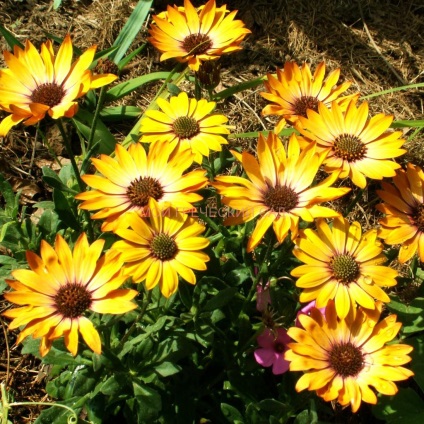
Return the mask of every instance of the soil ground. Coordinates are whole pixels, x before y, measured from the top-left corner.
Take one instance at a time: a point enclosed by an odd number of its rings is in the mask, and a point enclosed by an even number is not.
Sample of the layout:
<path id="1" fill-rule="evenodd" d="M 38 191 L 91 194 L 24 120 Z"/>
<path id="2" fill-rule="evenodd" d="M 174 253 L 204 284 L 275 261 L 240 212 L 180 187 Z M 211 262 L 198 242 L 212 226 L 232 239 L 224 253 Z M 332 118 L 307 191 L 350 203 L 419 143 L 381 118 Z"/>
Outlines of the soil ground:
<path id="1" fill-rule="evenodd" d="M 421 0 L 229 0 L 216 2 L 240 11 L 238 15 L 253 32 L 243 44 L 244 50 L 223 59 L 221 89 L 273 72 L 288 60 L 293 60 L 300 64 L 307 61 L 313 69 L 324 59 L 328 70 L 341 68 L 341 80 L 353 81 L 350 92 L 359 91 L 365 95 L 404 85 L 424 82 L 424 4 Z M 69 31 L 72 35 L 74 44 L 82 50 L 96 43 L 100 51 L 111 46 L 137 2 L 125 0 L 64 0 L 59 10 L 53 10 L 53 1 L 17 0 L 0 0 L 0 22 L 22 42 L 29 38 L 37 47 L 51 34 L 62 38 Z M 16 190 L 23 189 L 24 202 L 30 205 L 36 201 L 49 199 L 49 195 L 40 178 L 42 166 L 53 163 L 53 159 L 46 146 L 39 142 L 34 146 L 34 128 L 11 130 L 7 137 L 0 141 L 0 171 L 12 184 Z M 30 356 L 20 354 L 20 347 L 14 346 L 15 334 L 6 330 L 6 323 L 2 322 L 0 333 L 0 382 L 6 381 L 17 401 L 48 401 L 44 389 L 47 373 L 39 361 Z M 258 88 L 237 94 L 218 106 L 228 117 L 236 132 L 246 132 L 272 128 L 274 118 L 261 116 L 261 110 L 267 104 L 258 93 L 264 88 Z M 370 99 L 370 114 L 381 112 L 394 115 L 396 120 L 423 119 L 424 101 L 422 88 L 400 91 Z M 158 53 L 149 45 L 129 66 L 121 78 L 126 79 L 163 69 L 172 69 L 173 62 L 160 63 Z M 408 154 L 399 160 L 424 166 L 424 134 L 420 133 L 407 142 Z M 149 85 L 125 99 L 125 103 L 145 108 L 154 95 L 157 86 Z M 13 411 L 13 423 L 32 423 L 40 411 L 36 408 L 21 408 Z M 375 213 L 363 205 L 352 213 L 368 227 L 376 224 Z M 48 136 L 56 155 L 64 155 L 58 134 L 49 128 Z M 154 0 L 152 14 L 162 12 L 168 3 L 182 4 L 182 0 L 169 2 Z M 133 124 L 117 126 L 114 131 L 118 140 L 122 140 Z M 148 34 L 146 26 L 135 39 L 134 48 L 144 43 Z M 234 141 L 248 148 L 255 140 L 244 139 Z M 7 307 L 6 302 L 0 298 L 0 312 Z M 7 44 L 1 39 L 0 50 L 8 49 Z M 413 130 L 405 129 L 405 138 L 411 137 Z"/>

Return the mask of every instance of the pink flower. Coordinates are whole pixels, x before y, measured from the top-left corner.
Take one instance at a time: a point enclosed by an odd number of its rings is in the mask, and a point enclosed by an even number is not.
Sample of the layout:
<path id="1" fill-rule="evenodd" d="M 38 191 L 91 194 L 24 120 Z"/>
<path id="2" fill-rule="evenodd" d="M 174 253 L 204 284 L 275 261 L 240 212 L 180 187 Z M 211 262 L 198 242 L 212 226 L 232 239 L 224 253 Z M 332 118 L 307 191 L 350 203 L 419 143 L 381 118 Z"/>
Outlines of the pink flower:
<path id="1" fill-rule="evenodd" d="M 272 366 L 272 371 L 274 375 L 282 374 L 289 370 L 289 362 L 284 359 L 284 352 L 288 349 L 286 344 L 292 341 L 287 334 L 286 330 L 282 328 L 278 328 L 275 330 L 276 334 L 268 328 L 266 328 L 261 335 L 258 336 L 257 341 L 260 347 L 254 351 L 254 355 L 256 360 L 261 366 L 266 367 Z"/>
<path id="2" fill-rule="evenodd" d="M 257 292 L 256 299 L 257 299 L 256 303 L 256 307 L 259 312 L 263 312 L 268 309 L 267 308 L 268 304 L 271 304 L 270 290 L 270 286 L 269 281 L 263 287 L 261 283 L 257 285 Z"/>
<path id="3" fill-rule="evenodd" d="M 296 317 L 295 326 L 298 327 L 303 328 L 298 318 L 300 314 L 305 314 L 310 315 L 310 311 L 317 306 L 314 305 L 316 304 L 315 300 L 313 301 L 312 301 L 305 306 L 298 312 Z M 318 308 L 318 309 L 324 316 L 325 312 L 325 308 Z"/>

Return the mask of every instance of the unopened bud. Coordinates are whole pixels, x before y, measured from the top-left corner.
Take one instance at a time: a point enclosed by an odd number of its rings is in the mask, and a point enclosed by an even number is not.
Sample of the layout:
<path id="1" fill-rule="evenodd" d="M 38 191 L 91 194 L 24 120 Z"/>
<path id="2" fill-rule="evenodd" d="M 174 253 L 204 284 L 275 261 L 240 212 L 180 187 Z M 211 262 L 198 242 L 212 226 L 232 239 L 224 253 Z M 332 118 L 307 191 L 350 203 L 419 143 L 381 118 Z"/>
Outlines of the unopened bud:
<path id="1" fill-rule="evenodd" d="M 197 77 L 200 84 L 204 89 L 211 90 L 218 86 L 220 82 L 220 73 L 221 65 L 215 60 L 206 61 L 201 63 L 199 69 L 196 73 L 196 77 Z"/>
<path id="2" fill-rule="evenodd" d="M 117 75 L 119 74 L 119 69 L 117 65 L 114 62 L 107 58 L 103 59 L 99 59 L 96 66 L 95 65 L 94 72 L 97 74 L 109 74 L 109 73 Z"/>

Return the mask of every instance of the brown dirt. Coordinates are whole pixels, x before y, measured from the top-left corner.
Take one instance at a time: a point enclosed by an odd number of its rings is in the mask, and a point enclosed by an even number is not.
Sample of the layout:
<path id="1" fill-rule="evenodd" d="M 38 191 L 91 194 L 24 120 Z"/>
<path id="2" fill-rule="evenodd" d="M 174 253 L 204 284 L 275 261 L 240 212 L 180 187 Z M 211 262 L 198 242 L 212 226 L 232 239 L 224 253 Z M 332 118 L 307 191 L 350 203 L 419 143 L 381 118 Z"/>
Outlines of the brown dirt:
<path id="1" fill-rule="evenodd" d="M 244 51 L 222 59 L 222 89 L 273 71 L 287 60 L 294 60 L 299 63 L 307 61 L 313 68 L 324 59 L 329 70 L 341 67 L 342 79 L 353 81 L 350 92 L 359 91 L 364 95 L 399 86 L 424 81 L 424 6 L 420 0 L 316 0 L 229 0 L 218 4 L 226 3 L 230 9 L 239 9 L 239 16 L 253 32 L 244 43 Z M 0 0 L 0 22 L 22 42 L 28 38 L 37 46 L 46 39 L 48 33 L 61 37 L 70 31 L 75 45 L 82 49 L 96 43 L 101 50 L 110 47 L 137 2 L 124 0 L 64 1 L 58 12 L 52 9 L 53 1 L 17 0 Z M 34 145 L 35 128 L 20 128 L 11 131 L 5 139 L 0 141 L 0 171 L 18 188 L 19 184 L 27 190 L 26 202 L 48 199 L 49 194 L 40 179 L 40 167 L 54 161 L 46 146 L 39 142 Z M 20 349 L 13 346 L 14 332 L 7 332 L 10 351 L 6 347 L 4 328 L 0 332 L 0 381 L 6 382 L 17 401 L 46 400 L 42 367 L 34 358 L 20 354 Z M 236 94 L 218 107 L 228 116 L 237 133 L 271 128 L 275 119 L 261 116 L 261 111 L 266 103 L 259 95 L 260 88 Z M 396 119 L 423 119 L 423 89 L 413 89 L 370 99 L 370 113 L 383 112 L 394 115 Z M 126 69 L 125 79 L 162 69 L 172 69 L 173 63 L 159 63 L 157 52 L 150 46 Z M 372 194 L 365 192 L 361 204 L 352 211 L 352 218 L 361 220 L 365 227 L 376 226 L 376 215 L 368 205 L 372 202 Z M 405 146 L 410 150 L 400 161 L 424 165 L 424 136 L 422 132 Z M 129 104 L 146 107 L 154 94 L 156 86 L 151 84 L 124 100 Z M 13 419 L 16 423 L 31 423 L 39 412 L 36 408 L 22 408 L 14 412 Z M 48 129 L 53 151 L 58 155 L 63 154 L 59 135 L 52 129 Z M 118 141 L 122 139 L 132 125 L 117 125 L 115 131 Z M 135 48 L 146 41 L 147 31 L 145 27 L 134 42 Z M 168 2 L 156 0 L 152 12 L 161 12 Z M 256 141 L 247 139 L 237 141 L 247 148 Z M 5 41 L 0 39 L 0 50 L 8 49 Z M 5 301 L 0 299 L 0 311 L 6 307 Z M 405 138 L 411 136 L 413 130 L 405 130 Z"/>

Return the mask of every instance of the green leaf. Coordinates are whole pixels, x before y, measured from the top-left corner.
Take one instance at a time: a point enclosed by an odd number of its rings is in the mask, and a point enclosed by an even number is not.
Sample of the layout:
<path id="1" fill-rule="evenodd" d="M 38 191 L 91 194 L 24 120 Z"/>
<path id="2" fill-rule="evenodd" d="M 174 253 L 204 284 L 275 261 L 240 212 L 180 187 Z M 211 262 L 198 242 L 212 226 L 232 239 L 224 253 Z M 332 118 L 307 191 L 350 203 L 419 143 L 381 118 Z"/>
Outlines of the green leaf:
<path id="1" fill-rule="evenodd" d="M 165 80 L 172 74 L 169 72 L 155 72 L 149 74 L 140 76 L 135 78 L 121 83 L 115 86 L 108 90 L 105 97 L 106 101 L 112 101 L 120 99 L 126 96 L 132 92 L 145 84 L 163 79 Z"/>
<path id="2" fill-rule="evenodd" d="M 44 182 L 45 182 L 51 187 L 58 190 L 67 192 L 73 194 L 73 195 L 78 193 L 67 186 L 67 185 L 63 183 L 59 176 L 50 168 L 46 166 L 45 165 L 42 169 L 43 176 L 42 178 Z"/>
<path id="3" fill-rule="evenodd" d="M 258 138 L 260 133 L 265 136 L 267 136 L 270 131 L 269 130 L 265 130 L 263 131 L 258 131 L 242 133 L 231 134 L 228 136 L 230 139 L 237 138 Z M 292 134 L 293 133 L 297 133 L 295 129 L 293 128 L 284 128 L 279 134 L 279 136 L 288 136 Z"/>
<path id="4" fill-rule="evenodd" d="M 11 48 L 12 50 L 15 45 L 21 48 L 22 49 L 24 49 L 24 45 L 17 39 L 13 36 L 13 34 L 8 31 L 4 26 L 0 24 L 0 33 L 2 34 L 10 48 Z"/>
<path id="5" fill-rule="evenodd" d="M 416 128 L 416 127 L 420 128 L 424 127 L 424 120 L 397 120 L 392 123 L 390 127 L 393 128 L 406 128 L 404 127 Z"/>
<path id="6" fill-rule="evenodd" d="M 53 235 L 57 233 L 57 229 L 59 222 L 58 216 L 56 212 L 52 210 L 45 210 L 41 216 L 39 221 L 38 224 L 38 228 L 40 229 L 44 236 L 46 239 L 49 235 Z"/>
<path id="7" fill-rule="evenodd" d="M 161 316 L 155 323 L 146 327 L 143 334 L 140 334 L 132 339 L 127 341 L 124 345 L 121 351 L 118 356 L 121 358 L 127 353 L 132 350 L 134 346 L 139 344 L 153 333 L 155 333 L 161 330 L 169 319 L 176 319 L 169 316 Z"/>
<path id="8" fill-rule="evenodd" d="M 220 309 L 221 308 L 231 301 L 237 291 L 237 288 L 233 287 L 229 287 L 227 288 L 222 290 L 217 293 L 214 297 L 207 301 L 203 308 L 202 306 L 202 311 L 212 311 L 216 309 Z"/>
<path id="9" fill-rule="evenodd" d="M 190 309 L 192 305 L 192 294 L 189 288 L 189 285 L 185 284 L 181 284 L 178 289 L 178 294 L 183 304 L 187 310 L 191 310 Z"/>
<path id="10" fill-rule="evenodd" d="M 91 374 L 91 370 L 86 366 L 80 365 L 75 367 L 71 374 L 70 378 L 66 387 L 64 398 L 67 399 L 73 398 L 75 396 L 81 397 L 86 394 L 90 394 L 96 385 L 98 379 L 93 375 Z"/>
<path id="11" fill-rule="evenodd" d="M 396 87 L 389 89 L 380 91 L 380 92 L 369 94 L 371 95 L 361 96 L 359 100 L 363 100 L 383 95 L 388 94 L 390 94 L 397 91 L 409 90 L 410 89 L 424 87 L 424 83 L 415 83 L 417 84 L 412 84 L 404 86 Z"/>
<path id="12" fill-rule="evenodd" d="M 261 77 L 250 81 L 244 82 L 221 91 L 213 95 L 212 101 L 220 101 L 225 99 L 239 92 L 252 88 L 254 88 L 262 84 L 265 78 L 266 77 Z"/>
<path id="13" fill-rule="evenodd" d="M 55 205 L 55 210 L 60 220 L 65 223 L 69 227 L 77 231 L 80 231 L 80 226 L 73 213 L 70 205 L 67 199 L 61 190 L 53 189 L 53 201 Z"/>
<path id="14" fill-rule="evenodd" d="M 424 415 L 424 403 L 418 394 L 413 389 L 408 388 L 406 389 L 400 389 L 396 395 L 392 396 L 381 396 L 376 406 L 373 407 L 373 412 L 377 418 L 385 420 L 385 424 L 401 424 L 405 423 L 412 424 L 422 424 Z"/>
<path id="15" fill-rule="evenodd" d="M 101 119 L 106 122 L 120 122 L 124 120 L 135 119 L 141 115 L 142 109 L 138 107 L 134 106 L 128 106 L 117 106 L 104 108 L 100 113 Z"/>
<path id="16" fill-rule="evenodd" d="M 99 143 L 99 153 L 108 154 L 112 153 L 114 151 L 116 143 L 116 139 L 102 121 L 99 118 L 96 123 L 96 127 L 93 142 L 93 144 Z M 89 112 L 80 108 L 78 112 L 71 120 L 75 126 L 87 141 L 90 136 L 93 123 L 94 116 Z"/>
<path id="17" fill-rule="evenodd" d="M 163 377 L 167 377 L 168 376 L 173 375 L 181 371 L 182 368 L 178 365 L 171 362 L 169 362 L 165 361 L 155 367 L 155 371 L 160 375 Z"/>
<path id="18" fill-rule="evenodd" d="M 76 401 L 80 398 L 78 397 L 73 398 L 75 399 L 71 399 L 66 402 L 56 402 L 54 405 L 52 402 L 52 407 L 43 410 L 38 417 L 34 422 L 34 424 L 68 424 L 73 421 L 68 420 L 73 416 L 69 410 L 56 406 L 61 403 L 67 404 L 71 401 Z M 82 407 L 82 404 L 78 409 L 75 410 L 77 417 Z"/>
<path id="19" fill-rule="evenodd" d="M 119 62 L 117 65 L 119 70 L 121 70 L 137 55 L 141 53 L 144 48 L 146 48 L 148 44 L 146 43 L 145 43 L 141 45 L 141 46 L 134 50 L 129 54 L 121 60 Z"/>
<path id="20" fill-rule="evenodd" d="M 424 335 L 408 338 L 405 341 L 405 343 L 410 345 L 414 348 L 410 355 L 412 359 L 411 364 L 411 368 L 414 373 L 413 379 L 414 379 L 424 393 Z"/>
<path id="21" fill-rule="evenodd" d="M 12 236 L 13 239 L 18 240 L 20 239 L 21 234 L 16 230 L 17 222 L 13 221 L 11 221 L 2 225 L 0 231 L 0 242 L 2 242 L 8 236 L 6 235 Z M 10 231 L 9 231 L 9 235 L 7 230 L 12 230 Z"/>
<path id="22" fill-rule="evenodd" d="M 53 5 L 53 9 L 56 10 L 61 6 L 62 2 L 62 0 L 54 0 Z"/>
<path id="23" fill-rule="evenodd" d="M 118 50 L 109 56 L 111 60 L 118 64 L 129 48 L 134 39 L 138 34 L 145 21 L 145 20 L 149 13 L 153 2 L 153 0 L 140 0 L 137 4 L 127 21 L 115 40 L 113 46 L 119 46 Z"/>
<path id="24" fill-rule="evenodd" d="M 297 415 L 295 419 L 294 424 L 317 424 L 318 422 L 316 415 L 317 414 L 314 415 L 311 411 L 307 410 L 305 410 L 301 412 L 301 413 Z"/>
<path id="25" fill-rule="evenodd" d="M 228 421 L 229 422 L 233 424 L 237 421 L 241 422 L 245 422 L 242 415 L 236 408 L 229 404 L 225 403 L 221 403 L 220 405 L 221 411 L 225 417 Z"/>
<path id="26" fill-rule="evenodd" d="M 113 46 L 111 47 L 103 50 L 96 53 L 93 59 L 93 65 L 91 66 L 95 66 L 94 64 L 100 59 L 109 56 L 111 52 L 116 51 L 118 48 L 118 46 Z"/>
<path id="27" fill-rule="evenodd" d="M 285 404 L 281 402 L 274 399 L 262 399 L 258 404 L 258 406 L 261 410 L 266 411 L 272 413 L 280 414 L 289 407 Z M 312 422 L 307 423 L 312 424 Z"/>
<path id="28" fill-rule="evenodd" d="M 20 195 L 14 193 L 13 189 L 9 182 L 5 179 L 0 172 L 0 191 L 6 203 L 5 208 L 5 213 L 8 218 L 16 219 L 19 207 L 19 199 Z"/>
<path id="29" fill-rule="evenodd" d="M 2 255 L 0 255 L 0 265 L 4 266 L 5 265 L 17 265 L 17 263 L 16 259 L 10 256 Z"/>
<path id="30" fill-rule="evenodd" d="M 424 297 L 418 297 L 414 299 L 408 304 L 403 303 L 397 296 L 391 296 L 391 301 L 387 305 L 388 309 L 398 315 L 398 319 L 404 324 L 402 330 L 404 334 L 409 334 L 419 332 L 424 329 Z"/>
<path id="31" fill-rule="evenodd" d="M 169 92 L 171 96 L 178 96 L 182 91 L 177 85 L 170 83 L 167 84 L 167 89 Z"/>
<path id="32" fill-rule="evenodd" d="M 414 315 L 421 314 L 424 309 L 424 298 L 418 298 L 414 299 L 408 304 L 406 304 L 400 300 L 397 296 L 392 296 L 390 303 L 387 304 L 389 310 L 393 312 L 410 315 Z"/>
<path id="33" fill-rule="evenodd" d="M 159 413 L 162 408 L 161 398 L 158 392 L 152 388 L 141 384 L 137 382 L 133 382 L 133 389 L 136 401 L 138 405 L 136 409 L 139 415 L 143 418 L 143 422 L 154 422 L 154 419 Z"/>
<path id="34" fill-rule="evenodd" d="M 108 396 L 117 396 L 125 391 L 127 387 L 130 382 L 127 375 L 120 373 L 116 373 L 107 379 L 104 383 L 100 385 L 99 391 L 104 394 Z"/>

